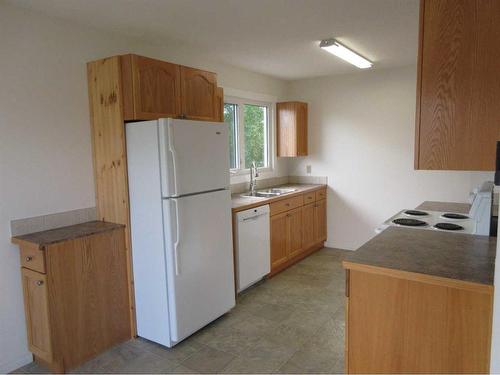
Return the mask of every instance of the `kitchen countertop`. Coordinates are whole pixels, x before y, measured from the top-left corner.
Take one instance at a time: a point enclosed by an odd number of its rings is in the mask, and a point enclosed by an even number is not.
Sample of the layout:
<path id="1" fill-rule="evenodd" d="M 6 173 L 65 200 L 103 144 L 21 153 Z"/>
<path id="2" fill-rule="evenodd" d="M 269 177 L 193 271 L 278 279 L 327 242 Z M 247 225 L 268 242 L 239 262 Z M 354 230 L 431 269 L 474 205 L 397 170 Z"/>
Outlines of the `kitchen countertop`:
<path id="1" fill-rule="evenodd" d="M 295 192 L 273 197 L 266 198 L 256 197 L 241 197 L 242 193 L 232 195 L 232 209 L 233 213 L 271 203 L 277 201 L 289 198 L 311 191 L 319 190 L 326 187 L 326 185 L 320 184 L 285 184 L 287 185 L 276 186 L 272 188 L 294 188 L 298 190 Z M 261 190 L 258 187 L 257 190 Z"/>
<path id="2" fill-rule="evenodd" d="M 468 214 L 471 208 L 471 204 L 465 203 L 441 202 L 435 201 L 426 201 L 415 208 L 418 210 L 436 211 L 445 212 L 451 212 L 455 213 Z"/>
<path id="3" fill-rule="evenodd" d="M 366 243 L 344 260 L 348 262 L 402 271 L 417 273 L 492 286 L 493 282 L 496 251 L 496 238 L 485 236 L 396 227 L 389 227 Z M 445 212 L 468 213 L 471 205 L 464 203 L 426 201 L 419 205 L 416 209 Z"/>
<path id="4" fill-rule="evenodd" d="M 29 242 L 38 245 L 42 250 L 45 246 L 60 242 L 71 240 L 82 237 L 100 233 L 111 230 L 124 227 L 124 225 L 100 221 L 92 221 L 84 223 L 59 228 L 12 237 L 12 242 L 18 244 L 25 242 Z"/>

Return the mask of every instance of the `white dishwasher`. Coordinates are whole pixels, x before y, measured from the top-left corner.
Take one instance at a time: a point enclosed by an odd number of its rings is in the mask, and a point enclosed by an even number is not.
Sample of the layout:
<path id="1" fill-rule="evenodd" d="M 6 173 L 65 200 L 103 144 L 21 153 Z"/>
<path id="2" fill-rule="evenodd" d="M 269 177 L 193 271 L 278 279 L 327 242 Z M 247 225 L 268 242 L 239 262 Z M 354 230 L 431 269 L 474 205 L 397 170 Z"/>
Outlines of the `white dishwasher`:
<path id="1" fill-rule="evenodd" d="M 237 291 L 240 292 L 261 279 L 270 272 L 270 232 L 269 205 L 265 205 L 243 211 L 237 213 L 235 218 L 236 268 Z"/>

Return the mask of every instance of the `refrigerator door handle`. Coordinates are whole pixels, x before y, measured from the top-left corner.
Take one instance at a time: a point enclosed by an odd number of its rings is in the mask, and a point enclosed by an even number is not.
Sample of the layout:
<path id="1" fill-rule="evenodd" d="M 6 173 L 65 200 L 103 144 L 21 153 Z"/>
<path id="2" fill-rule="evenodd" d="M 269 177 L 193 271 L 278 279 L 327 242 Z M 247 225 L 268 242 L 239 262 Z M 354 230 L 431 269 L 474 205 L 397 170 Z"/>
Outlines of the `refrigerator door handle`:
<path id="1" fill-rule="evenodd" d="M 173 173 L 171 174 L 173 177 L 174 196 L 177 196 L 178 192 L 177 185 L 176 158 L 176 152 L 173 143 L 173 141 L 172 126 L 167 126 L 168 136 L 168 142 L 169 152 L 171 153 L 172 159 L 172 165 Z"/>
<path id="2" fill-rule="evenodd" d="M 176 238 L 174 244 L 174 259 L 175 275 L 178 276 L 180 275 L 179 259 L 178 252 L 178 248 L 180 241 L 180 232 L 179 217 L 178 200 L 174 198 L 172 198 L 172 202 L 175 203 L 175 210 L 176 232 Z"/>

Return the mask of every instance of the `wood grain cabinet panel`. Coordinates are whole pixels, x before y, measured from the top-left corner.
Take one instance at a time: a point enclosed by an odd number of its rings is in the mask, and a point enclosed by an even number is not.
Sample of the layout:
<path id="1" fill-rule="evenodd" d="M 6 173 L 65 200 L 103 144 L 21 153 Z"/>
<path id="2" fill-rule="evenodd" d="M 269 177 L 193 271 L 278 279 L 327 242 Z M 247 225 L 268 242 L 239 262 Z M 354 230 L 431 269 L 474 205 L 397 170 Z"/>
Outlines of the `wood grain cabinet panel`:
<path id="1" fill-rule="evenodd" d="M 219 121 L 220 115 L 217 109 L 218 104 L 217 95 L 217 78 L 215 73 L 205 71 L 188 67 L 180 66 L 181 78 L 181 112 L 183 117 L 189 119 L 196 120 L 215 121 Z"/>
<path id="2" fill-rule="evenodd" d="M 326 200 L 325 199 L 315 202 L 314 213 L 314 234 L 315 242 L 325 241 L 327 237 L 327 225 L 326 204 Z"/>
<path id="3" fill-rule="evenodd" d="M 21 269 L 24 299 L 25 313 L 28 341 L 28 348 L 32 353 L 45 361 L 52 362 L 52 348 L 49 309 L 49 301 L 47 291 L 47 281 L 45 275 L 25 268 Z"/>
<path id="4" fill-rule="evenodd" d="M 288 257 L 290 258 L 294 257 L 300 253 L 303 249 L 302 242 L 303 220 L 302 222 L 302 207 L 287 212 L 287 236 L 288 242 L 287 249 Z"/>
<path id="5" fill-rule="evenodd" d="M 217 100 L 215 108 L 216 110 L 216 115 L 217 121 L 224 122 L 224 92 L 222 87 L 218 87 L 216 92 L 216 96 Z"/>
<path id="6" fill-rule="evenodd" d="M 415 168 L 435 170 L 495 170 L 496 141 L 500 139 L 500 72 L 498 63 L 500 59 L 500 0 L 421 0 L 421 6 L 417 93 L 416 135 L 415 146 Z"/>
<path id="7" fill-rule="evenodd" d="M 158 60 L 136 55 L 126 55 L 121 57 L 122 67 L 122 76 L 125 83 L 132 83 L 132 87 L 124 85 L 124 94 L 132 96 L 132 100 L 124 100 L 124 113 L 132 113 L 132 118 L 126 118 L 124 119 L 142 120 L 155 119 L 163 117 L 170 117 L 175 118 L 180 116 L 180 68 L 178 65 Z M 133 111 L 126 107 L 133 103 Z M 129 76 L 130 74 L 132 78 L 130 81 Z"/>
<path id="8" fill-rule="evenodd" d="M 315 208 L 315 203 L 311 203 L 306 205 L 302 209 L 302 220 L 303 226 L 302 237 L 303 245 L 304 249 L 308 249 L 316 243 L 316 234 L 314 228 L 314 222 L 316 221 Z"/>
<path id="9" fill-rule="evenodd" d="M 299 102 L 282 102 L 276 104 L 277 148 L 277 157 L 287 157 L 306 156 L 308 153 L 308 127 L 307 123 L 308 119 L 308 107 L 307 103 Z"/>
<path id="10" fill-rule="evenodd" d="M 492 293 L 474 290 L 468 286 L 461 288 L 458 282 L 452 287 L 441 280 L 429 282 L 390 276 L 380 269 L 376 272 L 349 269 L 348 286 L 346 333 L 346 369 L 348 373 L 487 373 L 489 369 L 491 331 Z"/>
<path id="11" fill-rule="evenodd" d="M 271 268 L 276 267 L 287 261 L 288 257 L 287 246 L 288 243 L 287 238 L 287 214 L 285 213 L 271 216 L 270 221 L 271 254 Z"/>

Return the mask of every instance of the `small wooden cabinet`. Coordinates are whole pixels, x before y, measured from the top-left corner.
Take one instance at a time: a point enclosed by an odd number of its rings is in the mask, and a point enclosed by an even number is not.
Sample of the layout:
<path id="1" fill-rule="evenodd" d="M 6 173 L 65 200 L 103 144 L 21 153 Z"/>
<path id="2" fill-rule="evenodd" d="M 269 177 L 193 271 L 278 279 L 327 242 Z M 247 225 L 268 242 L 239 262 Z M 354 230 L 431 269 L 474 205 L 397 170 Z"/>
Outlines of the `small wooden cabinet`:
<path id="1" fill-rule="evenodd" d="M 92 222 L 68 227 L 16 237 L 12 241 L 19 245 L 21 250 L 21 270 L 29 350 L 33 353 L 34 357 L 55 372 L 65 372 L 113 346 L 132 337 L 129 315 L 130 310 L 127 280 L 127 273 L 124 229 L 123 225 L 100 222 Z"/>
<path id="2" fill-rule="evenodd" d="M 274 274 L 288 267 L 312 252 L 322 247 L 326 238 L 326 189 L 320 189 L 315 192 L 307 193 L 278 201 L 270 204 L 270 208 L 271 216 L 270 220 L 271 254 L 271 274 Z M 311 200 L 312 203 L 303 204 Z"/>
<path id="3" fill-rule="evenodd" d="M 419 50 L 417 84 L 417 101 L 415 147 L 415 169 L 434 170 L 495 170 L 496 141 L 500 139 L 500 75 L 499 71 L 500 51 L 500 0 L 421 0 Z"/>
<path id="4" fill-rule="evenodd" d="M 163 118 L 178 118 L 208 121 L 220 121 L 220 102 L 217 97 L 217 77 L 216 73 L 179 65 L 159 60 L 133 54 L 128 54 L 88 63 L 89 75 L 89 80 L 95 80 L 89 83 L 89 89 L 90 95 L 95 95 L 91 88 L 101 85 L 111 84 L 114 91 L 108 97 L 100 96 L 100 105 L 122 103 L 123 121 L 149 120 Z M 118 72 L 103 69 L 110 59 L 117 59 Z"/>
<path id="5" fill-rule="evenodd" d="M 277 157 L 287 157 L 306 156 L 308 153 L 308 107 L 307 103 L 301 102 L 282 102 L 276 104 L 277 152 Z"/>

